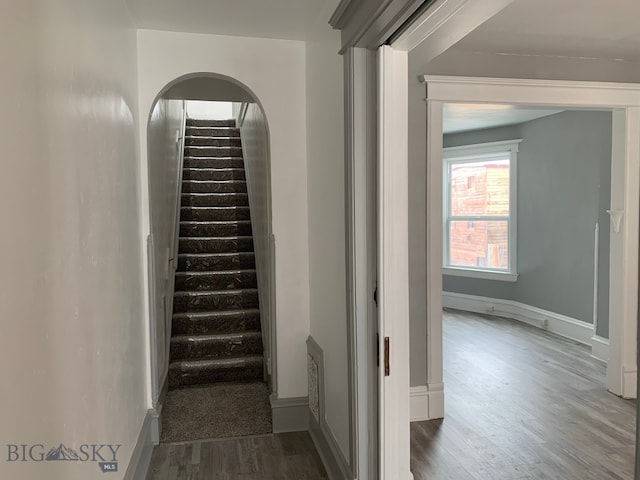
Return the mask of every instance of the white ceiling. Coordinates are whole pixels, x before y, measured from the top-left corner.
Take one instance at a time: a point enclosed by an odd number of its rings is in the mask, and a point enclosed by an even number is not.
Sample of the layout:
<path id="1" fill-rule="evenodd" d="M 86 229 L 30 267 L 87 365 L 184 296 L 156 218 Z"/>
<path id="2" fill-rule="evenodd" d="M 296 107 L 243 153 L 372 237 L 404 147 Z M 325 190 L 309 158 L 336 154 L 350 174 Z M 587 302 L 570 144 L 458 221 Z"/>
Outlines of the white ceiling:
<path id="1" fill-rule="evenodd" d="M 517 0 L 461 40 L 454 48 L 472 51 L 488 52 L 506 55 L 568 57 L 591 59 L 598 58 L 622 61 L 640 61 L 640 0 Z"/>
<path id="2" fill-rule="evenodd" d="M 445 104 L 443 114 L 443 133 L 455 133 L 517 124 L 558 113 L 564 110 L 544 108 L 527 108 L 513 105 L 479 104 Z"/>
<path id="3" fill-rule="evenodd" d="M 337 4 L 337 0 L 174 0 L 125 0 L 138 28 L 183 32 L 301 40 L 305 40 L 309 27 L 316 18 L 327 1 Z"/>

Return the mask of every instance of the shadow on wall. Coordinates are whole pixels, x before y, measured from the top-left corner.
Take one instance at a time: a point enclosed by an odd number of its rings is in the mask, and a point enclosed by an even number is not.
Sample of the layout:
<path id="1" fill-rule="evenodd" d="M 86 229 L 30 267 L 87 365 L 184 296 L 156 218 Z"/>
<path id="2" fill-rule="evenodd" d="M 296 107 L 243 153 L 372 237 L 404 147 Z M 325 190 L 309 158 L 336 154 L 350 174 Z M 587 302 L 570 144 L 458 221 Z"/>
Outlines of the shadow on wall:
<path id="1" fill-rule="evenodd" d="M 197 117 L 199 108 L 204 106 L 204 102 L 225 102 L 232 104 L 228 110 L 236 120 L 241 132 L 253 233 L 265 360 L 271 391 L 277 391 L 275 364 L 275 332 L 274 311 L 275 285 L 273 281 L 275 268 L 275 253 L 272 230 L 269 128 L 260 102 L 250 89 L 231 77 L 210 73 L 193 73 L 178 78 L 170 83 L 157 95 L 149 116 L 147 127 L 148 191 L 149 205 L 148 270 L 152 380 L 153 400 L 156 405 L 166 387 L 168 370 L 175 273 L 177 266 L 177 256 L 185 120 L 187 113 L 187 104 L 193 102 L 189 112 L 189 117 Z"/>

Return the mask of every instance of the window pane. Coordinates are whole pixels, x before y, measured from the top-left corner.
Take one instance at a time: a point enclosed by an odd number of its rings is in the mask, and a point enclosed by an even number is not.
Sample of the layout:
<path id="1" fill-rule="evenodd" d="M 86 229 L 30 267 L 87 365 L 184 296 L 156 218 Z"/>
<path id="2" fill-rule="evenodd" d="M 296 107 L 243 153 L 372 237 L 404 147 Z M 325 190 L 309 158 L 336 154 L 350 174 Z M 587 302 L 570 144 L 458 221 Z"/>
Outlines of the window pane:
<path id="1" fill-rule="evenodd" d="M 509 215 L 509 160 L 492 160 L 481 162 L 457 163 L 451 165 L 451 214 L 455 216 L 468 215 Z"/>
<path id="2" fill-rule="evenodd" d="M 502 221 L 452 221 L 450 225 L 449 260 L 451 266 L 500 269 L 509 270 L 509 250 L 508 241 L 509 233 L 508 220 Z"/>

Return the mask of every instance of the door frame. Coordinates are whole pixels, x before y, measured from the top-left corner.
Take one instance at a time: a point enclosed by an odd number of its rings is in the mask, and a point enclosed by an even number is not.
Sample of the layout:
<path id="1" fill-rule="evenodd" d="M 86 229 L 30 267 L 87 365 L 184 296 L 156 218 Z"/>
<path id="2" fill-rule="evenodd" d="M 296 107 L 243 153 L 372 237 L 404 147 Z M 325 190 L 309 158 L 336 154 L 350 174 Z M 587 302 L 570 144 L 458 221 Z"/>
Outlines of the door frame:
<path id="1" fill-rule="evenodd" d="M 427 234 L 428 296 L 434 300 L 428 306 L 427 321 L 428 337 L 427 352 L 428 372 L 441 379 L 442 371 L 442 304 L 437 302 L 437 297 L 442 295 L 442 110 L 444 103 L 486 103 L 560 107 L 580 109 L 613 109 L 611 211 L 622 211 L 622 220 L 619 233 L 611 227 L 610 263 L 609 358 L 607 366 L 607 387 L 612 393 L 627 398 L 635 398 L 637 387 L 637 365 L 638 265 L 640 196 L 640 85 L 615 83 L 435 76 L 426 75 L 419 79 L 424 82 L 427 107 L 427 192 L 431 192 L 427 205 Z"/>

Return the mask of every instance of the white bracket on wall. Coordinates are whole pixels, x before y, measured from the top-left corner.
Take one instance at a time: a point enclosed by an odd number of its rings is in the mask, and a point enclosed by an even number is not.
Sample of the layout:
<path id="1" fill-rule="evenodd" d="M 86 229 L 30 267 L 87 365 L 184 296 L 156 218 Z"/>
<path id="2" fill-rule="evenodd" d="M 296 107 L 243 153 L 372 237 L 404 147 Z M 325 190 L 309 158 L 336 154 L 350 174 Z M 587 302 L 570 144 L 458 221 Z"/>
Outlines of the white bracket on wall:
<path id="1" fill-rule="evenodd" d="M 614 233 L 619 233 L 624 213 L 624 210 L 606 210 L 607 213 L 609 213 L 611 220 Z"/>

